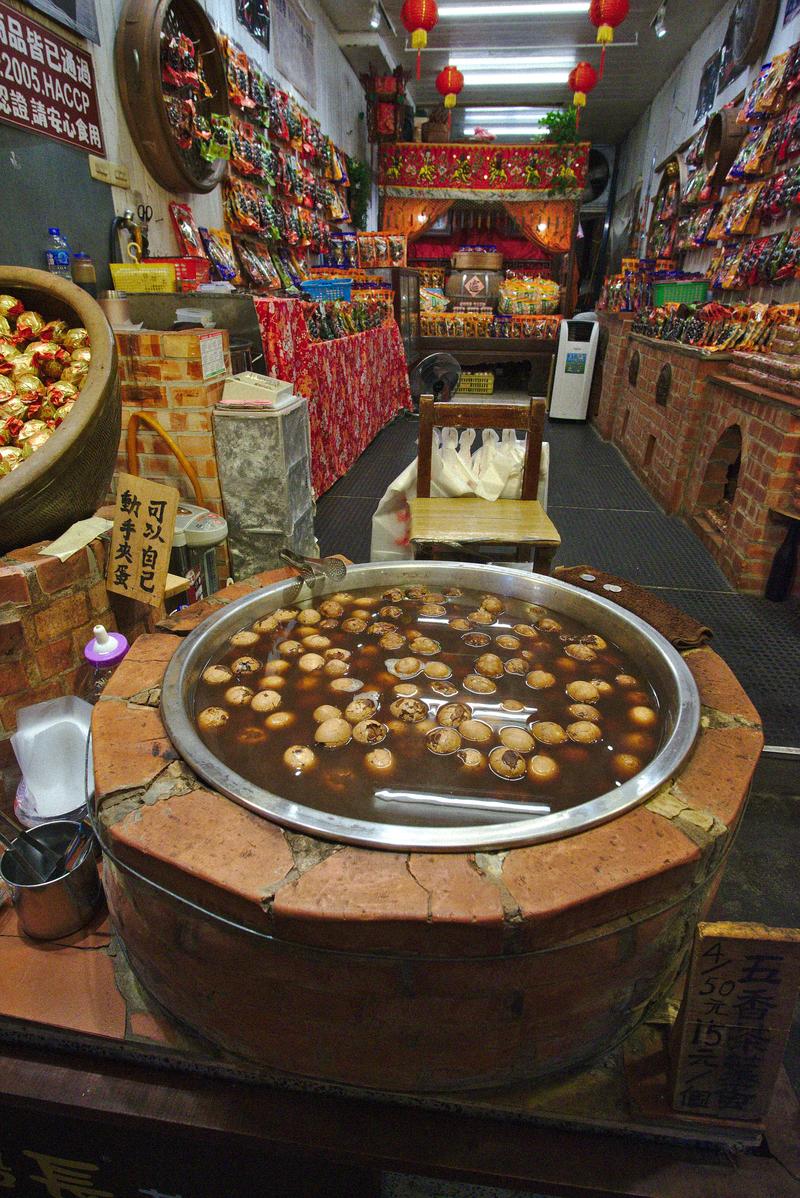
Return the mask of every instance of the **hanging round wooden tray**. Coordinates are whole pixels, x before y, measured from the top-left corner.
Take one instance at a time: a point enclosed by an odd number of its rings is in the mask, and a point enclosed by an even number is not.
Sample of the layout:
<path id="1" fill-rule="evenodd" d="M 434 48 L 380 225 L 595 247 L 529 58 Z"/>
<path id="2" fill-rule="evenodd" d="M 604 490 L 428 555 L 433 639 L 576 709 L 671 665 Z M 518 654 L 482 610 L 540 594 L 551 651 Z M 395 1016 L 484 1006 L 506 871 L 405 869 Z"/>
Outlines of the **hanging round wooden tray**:
<path id="1" fill-rule="evenodd" d="M 223 58 L 212 23 L 197 0 L 126 0 L 119 22 L 115 46 L 115 60 L 118 88 L 130 133 L 147 170 L 160 185 L 170 192 L 211 192 L 221 181 L 225 172 L 225 160 L 219 159 L 209 162 L 201 154 L 197 141 L 187 151 L 180 148 L 170 123 L 162 83 L 162 49 L 171 35 L 182 32 L 192 39 L 212 96 L 197 100 L 198 113 L 210 119 L 211 114 L 228 116 L 229 106 Z"/>

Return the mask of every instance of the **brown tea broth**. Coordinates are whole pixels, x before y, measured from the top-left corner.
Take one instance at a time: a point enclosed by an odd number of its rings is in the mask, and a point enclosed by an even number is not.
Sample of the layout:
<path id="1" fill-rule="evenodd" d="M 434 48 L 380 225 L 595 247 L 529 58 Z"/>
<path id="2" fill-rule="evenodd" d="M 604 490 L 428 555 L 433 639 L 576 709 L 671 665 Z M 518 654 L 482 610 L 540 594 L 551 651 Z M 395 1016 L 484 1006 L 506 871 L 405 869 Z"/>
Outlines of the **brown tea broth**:
<path id="1" fill-rule="evenodd" d="M 644 729 L 631 720 L 632 707 L 658 708 L 656 696 L 633 662 L 610 641 L 591 662 L 576 660 L 565 653 L 566 644 L 579 644 L 594 630 L 541 607 L 500 596 L 504 609 L 491 624 L 470 624 L 470 632 L 452 628 L 448 622 L 478 611 L 488 592 L 466 591 L 440 599 L 446 615 L 419 615 L 419 610 L 430 598 L 393 600 L 366 589 L 354 590 L 336 627 L 315 626 L 312 632 L 330 639 L 330 647 L 352 651 L 346 677 L 362 681 L 363 687 L 349 694 L 331 688 L 332 679 L 322 672 L 302 673 L 294 657 L 282 675 L 279 711 L 289 713 L 293 720 L 286 728 L 267 728 L 263 714 L 224 701 L 227 689 L 240 682 L 258 691 L 271 663 L 283 660 L 276 647 L 303 627 L 302 613 L 245 647 L 230 645 L 205 664 L 227 666 L 244 656 L 255 657 L 264 667 L 254 674 L 236 675 L 225 685 L 210 685 L 201 678 L 195 694 L 195 717 L 207 707 L 223 707 L 230 717 L 220 729 L 197 729 L 214 754 L 240 776 L 291 801 L 347 817 L 380 822 L 473 824 L 501 818 L 386 801 L 385 792 L 486 797 L 548 804 L 555 813 L 614 789 L 625 778 L 615 766 L 616 754 L 633 755 L 643 768 L 659 749 L 663 719 Z M 534 722 L 551 721 L 565 728 L 577 720 L 567 709 L 576 702 L 565 693 L 568 683 L 600 679 L 613 688 L 591 705 L 599 713 L 602 738 L 594 743 L 536 744 L 525 760 L 542 753 L 556 761 L 561 771 L 556 781 L 507 780 L 490 771 L 488 753 L 500 744 L 499 730 L 511 727 L 529 730 Z M 467 703 L 474 719 L 490 724 L 494 735 L 486 745 L 462 740 L 462 748 L 476 747 L 486 759 L 480 769 L 468 769 L 455 753 L 439 757 L 428 748 L 429 723 L 398 725 L 388 708 L 398 697 L 395 687 L 404 683 L 414 685 L 435 726 L 438 711 L 447 703 Z M 311 714 L 323 703 L 343 710 L 352 699 L 365 692 L 375 695 L 378 705 L 374 718 L 390 727 L 380 747 L 392 751 L 393 768 L 378 772 L 368 769 L 365 760 L 372 747 L 352 739 L 341 748 L 327 748 L 314 742 L 318 723 Z M 458 692 L 450 697 L 437 693 L 434 681 L 421 673 L 409 679 L 387 672 L 386 662 L 415 654 L 412 642 L 392 651 L 379 646 L 380 635 L 367 631 L 372 622 L 392 623 L 403 636 L 414 630 L 441 643 L 441 651 L 432 656 L 417 655 L 420 663 L 443 662 L 453 672 L 448 681 Z M 474 694 L 464 687 L 464 679 L 475 670 L 475 661 L 488 652 L 504 660 L 525 656 L 529 671 L 541 670 L 556 675 L 556 685 L 536 691 L 526 684 L 526 674 L 502 674 L 492 694 Z M 549 616 L 561 626 L 558 632 L 537 631 L 535 638 L 519 636 L 520 648 L 498 647 L 497 636 L 515 636 L 514 624 L 532 625 Z M 316 764 L 304 773 L 293 770 L 282 761 L 285 751 L 295 744 L 313 749 Z M 341 622 L 356 615 L 366 617 L 369 627 L 359 634 L 342 631 Z M 402 615 L 394 618 L 378 614 L 386 605 L 402 608 Z M 620 675 L 634 676 L 636 684 L 623 687 L 614 680 Z M 239 736 L 253 736 L 267 733 L 260 743 L 240 743 Z M 521 711 L 503 710 L 506 699 L 524 704 Z M 475 634 L 492 638 L 487 645 L 472 645 Z M 373 596 L 370 606 L 357 606 L 358 599 Z"/>

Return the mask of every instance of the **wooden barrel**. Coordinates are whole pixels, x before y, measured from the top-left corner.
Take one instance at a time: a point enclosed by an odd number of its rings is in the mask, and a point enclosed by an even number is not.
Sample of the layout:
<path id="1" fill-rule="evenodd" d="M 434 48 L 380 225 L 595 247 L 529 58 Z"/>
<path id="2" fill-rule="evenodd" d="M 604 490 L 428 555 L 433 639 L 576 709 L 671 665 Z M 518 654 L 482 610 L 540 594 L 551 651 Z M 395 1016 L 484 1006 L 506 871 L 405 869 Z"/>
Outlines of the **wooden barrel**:
<path id="1" fill-rule="evenodd" d="M 106 496 L 115 466 L 121 423 L 116 347 L 112 331 L 99 304 L 75 284 L 39 270 L 0 266 L 0 293 L 17 296 L 27 309 L 38 311 L 46 320 L 63 319 L 72 327 L 85 327 L 89 334 L 92 356 L 87 379 L 69 415 L 45 445 L 0 480 L 0 553 L 60 535 L 74 521 L 93 515 Z"/>

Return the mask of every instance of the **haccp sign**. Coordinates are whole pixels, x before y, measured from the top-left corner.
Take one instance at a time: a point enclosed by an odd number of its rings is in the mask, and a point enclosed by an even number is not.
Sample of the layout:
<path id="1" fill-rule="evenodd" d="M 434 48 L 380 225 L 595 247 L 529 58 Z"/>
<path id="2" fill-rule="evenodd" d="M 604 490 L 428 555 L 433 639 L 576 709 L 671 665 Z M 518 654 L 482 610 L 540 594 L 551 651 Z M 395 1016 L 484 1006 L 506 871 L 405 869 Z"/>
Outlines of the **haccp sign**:
<path id="1" fill-rule="evenodd" d="M 89 54 L 0 2 L 0 121 L 19 126 L 104 157 L 104 145 L 92 61 Z"/>

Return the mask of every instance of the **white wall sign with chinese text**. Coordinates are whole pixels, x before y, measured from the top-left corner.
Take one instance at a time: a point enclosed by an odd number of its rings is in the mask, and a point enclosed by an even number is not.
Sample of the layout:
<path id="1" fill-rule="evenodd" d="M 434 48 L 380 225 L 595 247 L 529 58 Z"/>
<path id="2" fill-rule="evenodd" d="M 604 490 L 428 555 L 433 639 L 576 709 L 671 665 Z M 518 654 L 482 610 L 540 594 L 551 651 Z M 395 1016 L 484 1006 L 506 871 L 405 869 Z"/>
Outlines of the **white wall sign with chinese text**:
<path id="1" fill-rule="evenodd" d="M 172 544 L 179 492 L 174 488 L 122 472 L 117 479 L 116 509 L 106 579 L 107 590 L 153 606 L 159 606 L 163 598 Z"/>
<path id="2" fill-rule="evenodd" d="M 105 151 L 92 58 L 90 54 L 55 34 L 37 22 L 12 9 L 0 0 L 0 120 L 103 156 Z"/>
<path id="3" fill-rule="evenodd" d="M 315 24 L 296 0 L 272 0 L 271 7 L 273 31 L 273 42 L 276 67 L 294 86 L 313 109 L 316 104 Z"/>

